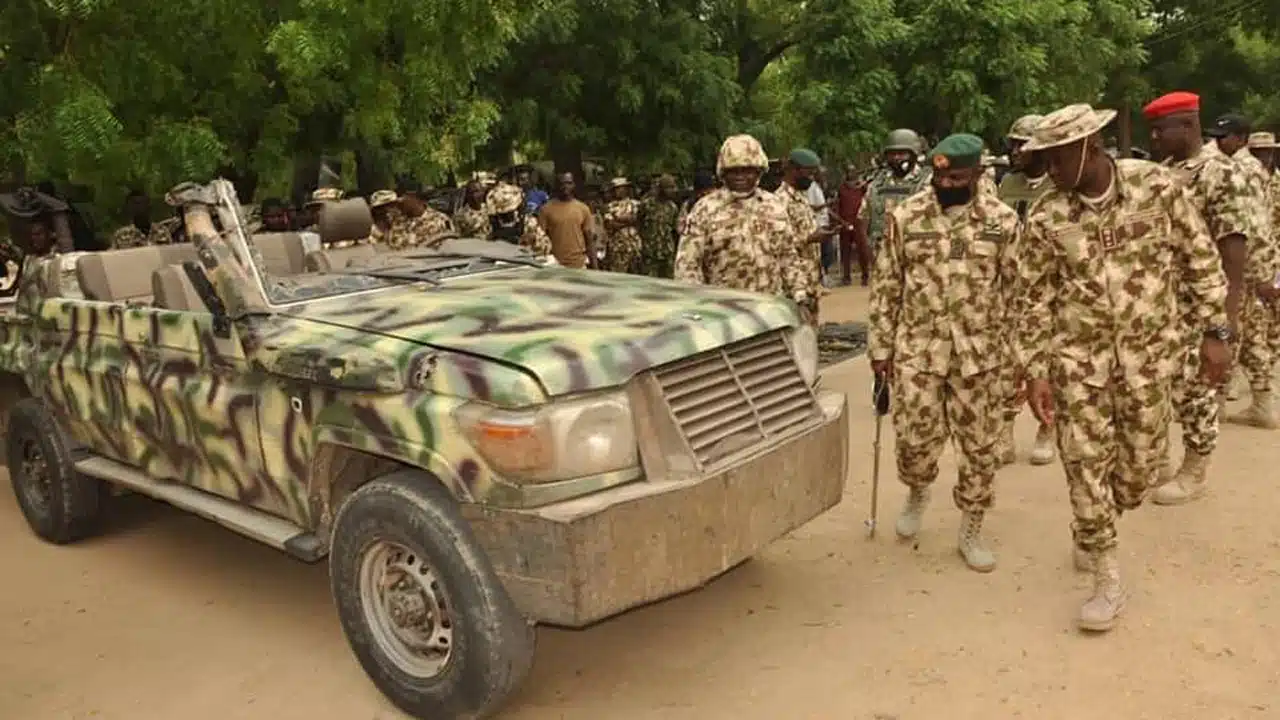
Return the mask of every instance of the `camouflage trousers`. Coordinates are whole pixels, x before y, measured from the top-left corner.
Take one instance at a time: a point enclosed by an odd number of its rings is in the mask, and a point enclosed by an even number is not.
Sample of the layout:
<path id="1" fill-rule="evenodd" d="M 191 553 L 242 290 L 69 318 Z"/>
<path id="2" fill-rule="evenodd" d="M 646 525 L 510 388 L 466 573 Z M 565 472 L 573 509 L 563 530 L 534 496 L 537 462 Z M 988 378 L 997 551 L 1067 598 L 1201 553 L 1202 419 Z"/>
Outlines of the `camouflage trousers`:
<path id="1" fill-rule="evenodd" d="M 1270 391 L 1276 350 L 1274 346 L 1280 339 L 1280 304 L 1273 302 L 1266 302 L 1255 296 L 1245 299 L 1242 310 L 1242 322 L 1240 342 L 1239 362 L 1253 392 Z"/>
<path id="2" fill-rule="evenodd" d="M 634 270 L 633 265 L 637 265 L 641 249 L 641 238 L 636 228 L 626 227 L 615 232 L 609 237 L 604 264 L 606 270 L 619 273 L 626 273 Z"/>
<path id="3" fill-rule="evenodd" d="M 956 506 L 963 511 L 983 511 L 992 506 L 994 499 L 993 483 L 998 461 L 994 449 L 1001 425 L 1001 407 L 1004 399 L 1000 392 L 999 369 L 967 377 L 954 372 L 945 376 L 918 372 L 897 366 L 894 371 L 893 395 L 896 406 L 892 414 L 896 439 L 897 472 L 900 480 L 909 487 L 927 487 L 935 481 L 938 473 L 938 461 L 949 439 L 954 440 L 959 452 L 959 476 L 952 494 Z"/>
<path id="4" fill-rule="evenodd" d="M 1118 378 L 1102 388 L 1086 385 L 1077 378 L 1059 377 L 1054 379 L 1055 405 L 1058 446 L 1066 476 L 1073 514 L 1072 533 L 1076 547 L 1087 551 L 1108 550 L 1116 545 L 1115 522 L 1121 512 L 1139 507 L 1150 489 L 1159 483 L 1159 473 L 1168 454 L 1168 434 L 1173 412 L 1170 383 L 1158 381 L 1135 388 Z"/>
<path id="5" fill-rule="evenodd" d="M 1188 342 L 1181 378 L 1175 380 L 1174 399 L 1177 418 L 1182 430 L 1184 448 L 1200 455 L 1210 455 L 1216 447 L 1219 433 L 1220 404 L 1217 389 L 1200 377 L 1200 341 L 1198 336 L 1194 341 Z"/>

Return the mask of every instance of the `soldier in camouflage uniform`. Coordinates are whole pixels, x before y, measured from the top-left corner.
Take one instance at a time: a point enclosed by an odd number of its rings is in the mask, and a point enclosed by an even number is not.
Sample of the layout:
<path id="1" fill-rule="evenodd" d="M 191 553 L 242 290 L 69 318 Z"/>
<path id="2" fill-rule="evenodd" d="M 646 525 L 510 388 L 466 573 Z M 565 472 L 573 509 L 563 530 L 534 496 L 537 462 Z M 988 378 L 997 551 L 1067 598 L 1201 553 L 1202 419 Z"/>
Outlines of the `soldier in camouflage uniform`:
<path id="1" fill-rule="evenodd" d="M 1174 382 L 1180 382 L 1185 362 L 1188 324 L 1199 329 L 1202 372 L 1210 386 L 1221 380 L 1230 361 L 1230 349 L 1220 335 L 1227 323 L 1226 282 L 1213 240 L 1184 186 L 1171 170 L 1143 160 L 1109 158 L 1099 135 L 1116 114 L 1078 103 L 1055 111 L 1041 121 L 1021 151 L 1044 153 L 1054 188 L 1041 197 L 1026 220 L 1015 295 L 1021 299 L 1015 334 L 1016 357 L 1028 380 L 1027 393 L 1032 410 L 1043 423 L 1055 425 L 1072 507 L 1076 569 L 1093 574 L 1093 594 L 1081 607 L 1076 624 L 1083 630 L 1109 630 L 1126 604 L 1116 550 L 1116 519 L 1122 512 L 1139 508 L 1166 458 Z"/>
<path id="2" fill-rule="evenodd" d="M 894 416 L 898 478 L 909 487 L 909 496 L 896 525 L 898 536 L 907 539 L 917 536 L 938 470 L 938 460 L 950 437 L 961 453 L 960 473 L 951 497 L 963 514 L 957 548 L 967 565 L 980 573 L 994 570 L 997 560 L 981 539 L 983 517 L 994 501 L 995 452 L 1005 400 L 1001 378 L 1010 355 L 1005 318 L 1019 223 L 1016 214 L 992 194 L 979 191 L 981 139 L 967 133 L 947 136 L 931 153 L 931 188 L 912 195 L 887 213 L 882 250 L 877 257 L 871 284 L 869 354 L 874 372 L 891 379 L 896 406 Z"/>
<path id="3" fill-rule="evenodd" d="M 454 213 L 453 224 L 460 236 L 481 238 L 487 235 L 489 228 L 489 217 L 486 211 L 486 197 L 489 190 L 480 177 L 475 177 L 467 184 L 464 204 Z"/>
<path id="4" fill-rule="evenodd" d="M 625 273 L 635 271 L 641 249 L 641 238 L 638 226 L 639 202 L 631 196 L 632 186 L 626 177 L 615 177 L 609 181 L 609 201 L 604 206 L 602 216 L 603 226 L 606 232 L 605 255 L 605 269 L 612 272 Z"/>
<path id="5" fill-rule="evenodd" d="M 450 218 L 443 213 L 428 206 L 423 196 L 421 187 L 415 184 L 405 184 L 401 190 L 398 204 L 403 220 L 393 228 L 388 240 L 388 245 L 395 249 L 404 249 L 412 247 L 436 248 L 441 244 L 447 235 L 455 234 L 454 226 Z"/>
<path id="6" fill-rule="evenodd" d="M 1042 119 L 1041 115 L 1025 115 L 1014 122 L 1007 136 L 1013 169 L 1003 177 L 997 191 L 1000 200 L 1015 210 L 1021 223 L 1025 223 L 1031 207 L 1041 197 L 1053 188 L 1042 154 L 1020 152 L 1022 146 L 1030 140 L 1036 124 Z M 1024 403 L 1021 393 L 1020 380 L 1013 372 L 1015 364 L 1010 362 L 1004 427 L 1002 432 L 999 454 L 1002 464 L 1015 462 L 1014 422 Z M 1050 464 L 1055 457 L 1053 428 L 1040 423 L 1029 461 L 1034 465 Z M 1011 312 L 1016 313 L 1017 298 L 1012 298 Z"/>
<path id="7" fill-rule="evenodd" d="M 376 191 L 370 196 L 369 203 L 373 224 L 369 242 L 375 244 L 385 244 L 399 219 L 398 206 L 399 197 L 394 190 L 384 189 Z"/>
<path id="8" fill-rule="evenodd" d="M 760 179 L 769 166 L 769 160 L 759 142 L 752 136 L 743 134 L 728 137 L 721 146 L 717 160 L 717 172 L 725 186 L 707 193 L 692 209 L 675 261 L 675 279 L 687 283 L 711 285 L 781 296 L 805 308 L 810 289 L 797 252 L 798 242 L 784 203 L 779 197 L 759 187 Z"/>
<path id="9" fill-rule="evenodd" d="M 1275 339 L 1280 336 L 1280 292 L 1273 281 L 1269 286 L 1258 288 L 1257 297 L 1243 307 L 1240 360 L 1251 391 L 1251 404 L 1244 412 L 1227 416 L 1226 421 L 1272 430 L 1277 427 L 1273 402 L 1272 379 L 1275 361 Z M 1258 205 L 1258 224 L 1265 228 L 1263 232 L 1273 256 L 1280 255 L 1280 198 L 1277 194 L 1277 181 L 1274 172 L 1274 154 L 1277 147 L 1275 136 L 1268 132 L 1256 132 L 1249 135 L 1247 147 L 1250 159 L 1256 164 L 1258 176 L 1254 179 L 1255 187 L 1260 188 L 1264 201 Z"/>
<path id="10" fill-rule="evenodd" d="M 679 234 L 678 223 L 681 210 L 676 201 L 677 188 L 675 178 L 667 173 L 660 176 L 655 184 L 653 195 L 642 202 L 639 213 L 639 227 L 641 238 L 641 252 L 639 262 L 639 273 L 653 277 L 668 279 L 672 278 L 674 261 Z"/>
<path id="11" fill-rule="evenodd" d="M 152 222 L 150 199 L 144 192 L 132 189 L 127 196 L 125 206 L 126 212 L 132 222 L 117 229 L 112 236 L 112 249 L 122 249 L 152 245 L 168 244 L 172 242 L 172 233 L 178 221 L 172 217 L 159 222 Z"/>
<path id="12" fill-rule="evenodd" d="M 489 226 L 481 237 L 518 244 L 530 249 L 537 256 L 551 256 L 551 243 L 548 235 L 534 216 L 527 214 L 524 193 L 519 187 L 505 183 L 499 183 L 487 193 L 485 204 Z"/>
<path id="13" fill-rule="evenodd" d="M 799 148 L 792 151 L 784 166 L 782 182 L 776 193 L 785 203 L 799 243 L 797 250 L 800 256 L 803 271 L 809 279 L 810 292 L 805 310 L 812 324 L 818 324 L 820 290 L 822 279 L 820 244 L 829 234 L 820 230 L 812 207 L 805 194 L 815 181 L 815 176 L 821 163 L 819 157 L 811 150 Z"/>
<path id="14" fill-rule="evenodd" d="M 926 187 L 929 180 L 929 170 L 920 166 L 917 161 L 921 146 L 920 138 L 914 131 L 907 129 L 897 129 L 888 134 L 881 156 L 886 166 L 885 170 L 876 174 L 868 185 L 866 196 L 858 212 L 858 218 L 863 236 L 867 238 L 873 258 L 885 228 L 887 213 L 897 204 Z"/>
<path id="15" fill-rule="evenodd" d="M 1255 296 L 1255 288 L 1269 286 L 1274 273 L 1269 253 L 1258 234 L 1253 208 L 1256 198 L 1239 166 L 1221 153 L 1206 153 L 1201 138 L 1198 95 L 1178 91 L 1155 99 L 1143 109 L 1152 130 L 1152 148 L 1188 190 L 1192 202 L 1219 249 L 1227 279 L 1227 309 L 1229 321 L 1222 331 L 1224 341 L 1235 342 L 1240 308 L 1245 301 Z M 1153 502 L 1164 505 L 1181 504 L 1198 498 L 1206 491 L 1208 462 L 1218 440 L 1220 407 L 1217 384 L 1207 384 L 1201 371 L 1199 347 L 1205 328 L 1193 322 L 1186 324 L 1184 376 L 1178 386 L 1177 413 L 1183 432 L 1184 458 L 1178 471 L 1153 493 Z"/>

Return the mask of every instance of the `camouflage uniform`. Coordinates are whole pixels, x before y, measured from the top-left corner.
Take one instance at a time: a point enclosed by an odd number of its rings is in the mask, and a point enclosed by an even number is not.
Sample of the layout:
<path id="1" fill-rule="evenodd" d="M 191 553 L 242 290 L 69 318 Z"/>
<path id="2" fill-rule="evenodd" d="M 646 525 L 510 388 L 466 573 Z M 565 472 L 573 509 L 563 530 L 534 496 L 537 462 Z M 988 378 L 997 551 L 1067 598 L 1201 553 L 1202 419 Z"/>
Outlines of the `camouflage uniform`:
<path id="1" fill-rule="evenodd" d="M 867 236 L 873 255 L 875 253 L 885 229 L 885 219 L 894 206 L 927 186 L 931 177 L 931 170 L 917 163 L 904 177 L 898 177 L 885 168 L 874 176 L 868 185 L 865 199 L 858 211 L 857 220 L 866 219 L 868 223 Z"/>
<path id="2" fill-rule="evenodd" d="M 474 208 L 466 203 L 454 213 L 453 224 L 460 236 L 465 237 L 487 237 L 489 230 L 489 221 L 483 205 L 479 208 Z"/>
<path id="3" fill-rule="evenodd" d="M 394 190 L 378 190 L 373 193 L 369 200 L 370 211 L 384 207 L 388 208 L 388 218 L 393 228 L 399 216 L 397 205 L 398 195 Z M 360 244 L 381 244 L 386 242 L 389 231 L 385 231 L 375 222 L 367 239 L 363 241 L 344 241 L 333 245 L 333 247 L 345 247 Z"/>
<path id="4" fill-rule="evenodd" d="M 112 248 L 117 250 L 137 247 L 170 244 L 172 236 L 171 234 L 178 222 L 177 218 L 167 218 L 161 221 L 152 223 L 148 232 L 144 234 L 136 225 L 130 223 L 116 230 L 112 236 Z"/>
<path id="5" fill-rule="evenodd" d="M 872 362 L 891 361 L 898 478 L 912 490 L 897 529 L 904 538 L 917 534 L 921 515 L 938 472 L 938 460 L 950 436 L 961 453 L 959 477 L 951 496 L 963 515 L 960 550 L 973 570 L 993 570 L 996 558 L 980 544 L 981 521 L 994 500 L 993 481 L 998 462 L 994 452 L 1000 428 L 1003 385 L 998 381 L 1010 356 L 1005 320 L 1009 287 L 1014 271 L 1012 260 L 1018 232 L 1018 215 L 991 194 L 980 192 L 964 205 L 943 209 L 930 188 L 909 197 L 887 213 L 882 251 L 877 255 L 871 283 L 869 353 Z M 982 141 L 973 135 L 953 135 L 940 142 L 934 151 L 935 162 L 956 167 L 977 167 Z"/>
<path id="6" fill-rule="evenodd" d="M 661 278 L 672 278 L 682 210 L 676 202 L 652 197 L 642 203 L 639 214 L 639 226 L 641 237 L 641 248 L 639 264 L 641 274 Z"/>
<path id="7" fill-rule="evenodd" d="M 524 204 L 524 193 L 519 187 L 506 183 L 499 183 L 487 194 L 485 203 L 486 217 L 486 230 L 483 236 L 490 239 L 500 239 L 491 237 L 492 223 L 488 218 L 497 215 L 502 215 L 520 211 Z M 518 243 L 529 249 L 537 256 L 550 256 L 552 252 L 551 241 L 545 230 L 533 215 L 521 215 L 523 227 Z"/>
<path id="8" fill-rule="evenodd" d="M 414 247 L 433 249 L 439 247 L 445 235 L 454 233 L 453 223 L 447 215 L 430 207 L 424 207 L 423 212 L 416 217 L 402 216 L 399 222 L 393 224 L 388 240 L 389 247 L 396 249 L 404 249 Z"/>
<path id="9" fill-rule="evenodd" d="M 756 187 L 749 193 L 737 194 L 724 187 L 710 192 L 695 205 L 689 216 L 687 231 L 682 237 L 675 261 L 674 279 L 687 283 L 712 285 L 781 296 L 802 304 L 807 299 L 808 281 L 800 267 L 794 230 L 783 202 L 775 195 Z M 718 172 L 737 167 L 752 167 L 764 172 L 768 167 L 768 159 L 757 140 L 748 135 L 730 136 L 722 145 L 717 162 Z"/>
<path id="10" fill-rule="evenodd" d="M 641 235 L 637 225 L 640 202 L 633 197 L 608 201 L 604 206 L 601 228 L 614 228 L 607 231 L 607 240 L 605 248 L 605 269 L 614 272 L 624 273 L 632 271 L 641 251 Z M 625 178 L 615 178 L 610 181 L 610 190 L 632 186 Z M 616 223 L 627 223 L 622 226 L 613 225 Z"/>
<path id="11" fill-rule="evenodd" d="M 819 315 L 819 303 L 821 276 L 819 244 L 809 242 L 810 237 L 819 229 L 813 210 L 806 197 L 789 183 L 784 181 L 775 194 L 784 202 L 797 239 L 797 252 L 800 258 L 802 271 L 809 281 L 809 288 L 806 309 L 812 322 L 816 325 Z"/>
<path id="12" fill-rule="evenodd" d="M 1267 249 L 1259 236 L 1251 203 L 1255 202 L 1255 194 L 1241 168 L 1220 152 L 1205 152 L 1203 147 L 1196 155 L 1180 162 L 1166 160 L 1165 164 L 1188 191 L 1189 197 L 1214 242 L 1232 234 L 1244 234 L 1248 245 L 1243 303 L 1246 307 L 1255 298 L 1251 289 L 1256 283 L 1271 280 L 1272 271 Z M 1209 457 L 1216 447 L 1219 431 L 1220 403 L 1217 390 L 1201 377 L 1199 346 L 1206 326 L 1194 323 L 1184 323 L 1184 359 L 1181 381 L 1176 384 L 1176 412 L 1183 431 L 1184 459 L 1174 481 L 1161 488 L 1153 499 L 1162 504 L 1186 501 L 1204 486 Z"/>
<path id="13" fill-rule="evenodd" d="M 1248 381 L 1251 393 L 1251 404 L 1244 412 L 1224 418 L 1229 421 L 1270 429 L 1276 426 L 1273 407 L 1272 382 L 1276 351 L 1276 339 L 1280 337 L 1280 303 L 1275 300 L 1267 301 L 1255 296 L 1246 299 L 1242 314 L 1240 364 Z M 1256 221 L 1270 251 L 1273 263 L 1280 257 L 1280 219 L 1280 197 L 1277 197 L 1276 176 L 1248 151 L 1253 148 L 1277 150 L 1277 145 L 1273 133 L 1259 132 L 1250 135 L 1248 147 L 1241 151 L 1247 154 L 1247 161 L 1241 162 L 1253 175 L 1252 183 L 1262 196 Z"/>
<path id="14" fill-rule="evenodd" d="M 1027 220 L 1019 261 L 1020 276 L 1014 295 L 1022 299 L 1015 336 L 1019 362 L 1031 379 L 1049 383 L 1054 391 L 1055 423 L 1074 516 L 1072 525 L 1078 569 L 1092 569 L 1095 590 L 1080 612 L 1081 628 L 1107 630 L 1123 607 L 1125 594 L 1120 581 L 1115 522 L 1120 512 L 1140 507 L 1166 456 L 1174 385 L 1185 363 L 1186 323 L 1205 329 L 1225 324 L 1226 281 L 1214 243 L 1186 190 L 1170 170 L 1143 160 L 1115 159 L 1112 187 L 1101 198 L 1086 200 L 1077 192 L 1055 188 L 1042 197 Z M 1041 120 L 1024 152 L 1088 141 L 1112 120 L 1116 113 L 1079 104 L 1057 110 Z"/>

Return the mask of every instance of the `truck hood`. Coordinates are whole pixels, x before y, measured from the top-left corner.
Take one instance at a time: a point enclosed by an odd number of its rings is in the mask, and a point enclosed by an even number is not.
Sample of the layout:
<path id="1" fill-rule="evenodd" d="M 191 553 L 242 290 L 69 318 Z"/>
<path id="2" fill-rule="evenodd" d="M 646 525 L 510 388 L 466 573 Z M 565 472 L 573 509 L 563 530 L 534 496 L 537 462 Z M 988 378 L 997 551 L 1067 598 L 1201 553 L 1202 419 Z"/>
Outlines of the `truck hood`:
<path id="1" fill-rule="evenodd" d="M 312 301 L 285 311 L 286 315 L 487 358 L 523 368 L 536 376 L 550 396 L 619 386 L 640 371 L 779 328 L 797 326 L 800 320 L 792 305 L 781 298 L 631 275 L 553 268 L 499 270 L 446 281 L 440 286 L 407 286 Z"/>

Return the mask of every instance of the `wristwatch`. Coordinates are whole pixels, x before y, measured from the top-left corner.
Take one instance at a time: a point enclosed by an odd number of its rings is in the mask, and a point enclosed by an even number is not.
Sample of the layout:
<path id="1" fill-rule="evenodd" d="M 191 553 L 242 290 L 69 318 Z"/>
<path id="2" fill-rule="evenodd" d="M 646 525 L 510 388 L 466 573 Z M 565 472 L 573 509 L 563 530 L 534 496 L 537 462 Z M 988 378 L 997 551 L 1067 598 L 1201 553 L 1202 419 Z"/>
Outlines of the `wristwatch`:
<path id="1" fill-rule="evenodd" d="M 1230 327 L 1222 325 L 1206 328 L 1204 335 L 1207 337 L 1213 338 L 1223 342 L 1231 342 L 1234 338 L 1234 334 Z"/>

